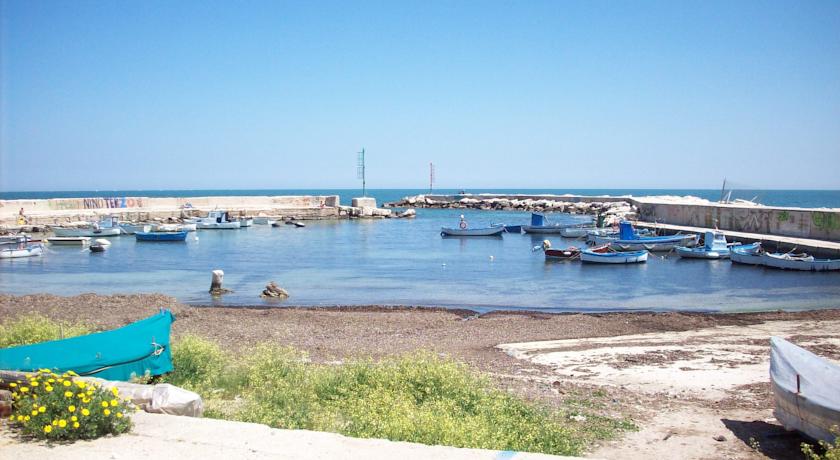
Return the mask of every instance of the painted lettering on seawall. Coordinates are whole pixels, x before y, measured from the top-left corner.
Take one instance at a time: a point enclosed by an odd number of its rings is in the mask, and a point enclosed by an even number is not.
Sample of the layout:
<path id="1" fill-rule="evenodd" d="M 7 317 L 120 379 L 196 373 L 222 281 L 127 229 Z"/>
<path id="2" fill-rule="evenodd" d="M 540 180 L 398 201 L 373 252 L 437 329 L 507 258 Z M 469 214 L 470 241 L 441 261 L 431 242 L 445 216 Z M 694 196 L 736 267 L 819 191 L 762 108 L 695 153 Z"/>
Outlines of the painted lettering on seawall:
<path id="1" fill-rule="evenodd" d="M 142 198 L 128 197 L 105 197 L 101 198 L 67 199 L 52 199 L 48 200 L 48 205 L 50 209 L 58 210 L 79 209 L 95 209 L 128 208 L 143 207 L 144 203 Z"/>

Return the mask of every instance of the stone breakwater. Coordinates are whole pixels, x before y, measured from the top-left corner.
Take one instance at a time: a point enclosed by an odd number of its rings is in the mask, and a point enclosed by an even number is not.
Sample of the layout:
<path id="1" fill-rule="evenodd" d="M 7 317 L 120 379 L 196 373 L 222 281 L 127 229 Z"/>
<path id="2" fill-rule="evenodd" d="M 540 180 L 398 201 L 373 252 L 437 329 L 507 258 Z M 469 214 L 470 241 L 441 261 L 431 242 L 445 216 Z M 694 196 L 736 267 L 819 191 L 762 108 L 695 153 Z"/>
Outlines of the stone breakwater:
<path id="1" fill-rule="evenodd" d="M 410 208 L 468 209 L 506 211 L 546 212 L 558 212 L 574 214 L 601 215 L 605 217 L 605 223 L 609 224 L 622 219 L 634 219 L 638 218 L 636 206 L 630 202 L 610 197 L 604 197 L 605 201 L 601 201 L 596 197 L 587 198 L 581 197 L 512 195 L 508 196 L 456 195 L 452 196 L 434 195 L 418 195 L 406 197 L 398 201 L 384 204 L 384 207 Z"/>

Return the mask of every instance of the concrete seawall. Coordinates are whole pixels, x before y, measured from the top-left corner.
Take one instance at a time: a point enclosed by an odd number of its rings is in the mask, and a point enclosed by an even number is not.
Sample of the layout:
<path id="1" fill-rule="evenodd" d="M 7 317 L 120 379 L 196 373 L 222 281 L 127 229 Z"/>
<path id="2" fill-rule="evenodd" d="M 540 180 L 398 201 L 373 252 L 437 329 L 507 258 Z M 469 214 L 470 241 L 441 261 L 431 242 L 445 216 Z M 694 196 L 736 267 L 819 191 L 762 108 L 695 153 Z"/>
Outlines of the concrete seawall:
<path id="1" fill-rule="evenodd" d="M 28 225 L 58 224 L 83 220 L 94 220 L 103 215 L 116 215 L 122 220 L 141 221 L 145 220 L 190 217 L 204 215 L 210 210 L 219 209 L 230 211 L 234 215 L 294 216 L 299 219 L 327 219 L 376 216 L 384 217 L 391 212 L 383 210 L 356 208 L 341 206 L 339 195 L 320 196 L 220 196 L 198 197 L 120 197 L 98 198 L 71 198 L 16 200 L 0 200 L 0 226 L 18 226 L 19 210 L 23 208 Z"/>

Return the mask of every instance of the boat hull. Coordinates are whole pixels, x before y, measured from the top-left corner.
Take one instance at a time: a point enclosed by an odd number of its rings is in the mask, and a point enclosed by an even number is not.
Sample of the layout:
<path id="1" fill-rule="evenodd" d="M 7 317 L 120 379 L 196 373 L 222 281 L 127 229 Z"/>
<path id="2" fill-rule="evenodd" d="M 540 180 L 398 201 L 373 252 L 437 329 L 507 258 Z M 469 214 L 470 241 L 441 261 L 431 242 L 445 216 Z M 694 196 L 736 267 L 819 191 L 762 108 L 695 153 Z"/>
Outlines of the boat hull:
<path id="1" fill-rule="evenodd" d="M 579 238 L 584 237 L 591 231 L 596 229 L 593 227 L 569 227 L 561 229 L 560 233 L 561 237 L 574 238 Z"/>
<path id="2" fill-rule="evenodd" d="M 565 227 L 560 225 L 552 226 L 537 226 L 523 225 L 522 229 L 525 233 L 538 234 L 560 234 Z"/>
<path id="3" fill-rule="evenodd" d="M 463 229 L 447 228 L 445 227 L 441 229 L 441 236 L 476 237 L 485 236 L 501 236 L 505 230 L 503 226 L 499 226 L 497 227 L 480 228 L 470 229 Z"/>
<path id="4" fill-rule="evenodd" d="M 103 237 L 118 236 L 122 233 L 120 228 L 104 228 L 100 229 L 86 228 L 77 228 L 55 227 L 50 228 L 57 237 Z"/>
<path id="5" fill-rule="evenodd" d="M 642 263 L 647 261 L 648 257 L 648 251 L 618 252 L 608 252 L 606 253 L 596 252 L 589 250 L 583 250 L 580 255 L 581 261 L 588 263 L 611 264 L 623 264 Z"/>
<path id="6" fill-rule="evenodd" d="M 14 248 L 4 249 L 0 250 L 0 259 L 9 259 L 30 257 L 41 256 L 43 253 L 43 248 L 39 243 L 34 245 L 30 245 L 25 248 Z"/>
<path id="7" fill-rule="evenodd" d="M 677 246 L 675 251 L 679 257 L 684 258 L 707 259 L 725 259 L 730 257 L 730 250 L 707 250 L 702 247 L 689 247 Z"/>
<path id="8" fill-rule="evenodd" d="M 548 260 L 575 260 L 579 258 L 581 253 L 580 249 L 572 247 L 568 248 L 562 249 L 544 249 L 545 257 Z"/>
<path id="9" fill-rule="evenodd" d="M 760 243 L 754 243 L 752 244 L 735 246 L 730 249 L 730 260 L 735 263 L 750 265 L 762 265 Z"/>
<path id="10" fill-rule="evenodd" d="M 196 223 L 197 229 L 208 230 L 240 229 L 240 222 L 235 221 L 233 222 L 200 222 Z"/>
<path id="11" fill-rule="evenodd" d="M 120 224 L 119 227 L 123 234 L 132 235 L 138 232 L 148 232 L 152 229 L 150 224 Z"/>
<path id="12" fill-rule="evenodd" d="M 792 258 L 784 254 L 780 254 L 762 253 L 761 260 L 762 265 L 773 268 L 789 270 L 806 271 L 835 271 L 840 270 L 840 259 L 823 259 L 805 258 L 807 259 Z"/>
<path id="13" fill-rule="evenodd" d="M 54 245 L 79 246 L 85 246 L 90 244 L 91 237 L 53 237 L 46 240 L 49 244 Z"/>
<path id="14" fill-rule="evenodd" d="M 186 240 L 188 232 L 184 231 L 180 232 L 137 232 L 135 235 L 137 241 L 152 242 L 181 242 Z"/>
<path id="15" fill-rule="evenodd" d="M 275 221 L 275 219 L 271 219 L 267 217 L 256 217 L 253 219 L 253 223 L 257 225 L 272 225 Z"/>
<path id="16" fill-rule="evenodd" d="M 815 439 L 833 443 L 836 435 L 831 432 L 831 427 L 840 425 L 840 395 L 837 391 L 837 383 L 840 379 L 840 367 L 814 354 L 778 337 L 771 337 L 770 379 L 775 402 L 774 416 L 786 429 L 799 431 Z"/>

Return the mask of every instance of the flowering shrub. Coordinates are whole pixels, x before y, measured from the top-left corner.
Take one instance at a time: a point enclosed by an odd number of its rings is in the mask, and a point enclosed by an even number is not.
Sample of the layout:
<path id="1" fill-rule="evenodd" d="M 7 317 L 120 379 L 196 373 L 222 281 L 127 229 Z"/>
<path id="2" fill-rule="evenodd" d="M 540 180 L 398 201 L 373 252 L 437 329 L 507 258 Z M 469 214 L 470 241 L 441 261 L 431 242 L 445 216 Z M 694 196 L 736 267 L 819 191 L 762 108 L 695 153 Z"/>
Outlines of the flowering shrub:
<path id="1" fill-rule="evenodd" d="M 10 420 L 19 426 L 24 433 L 41 439 L 60 440 L 92 439 L 108 434 L 116 435 L 130 430 L 131 422 L 128 413 L 134 410 L 133 405 L 127 400 L 120 399 L 117 387 L 106 390 L 95 383 L 89 383 L 79 379 L 74 379 L 75 374 L 70 372 L 59 375 L 43 368 L 36 373 L 26 375 L 27 381 L 10 384 L 13 398 L 13 411 Z"/>

